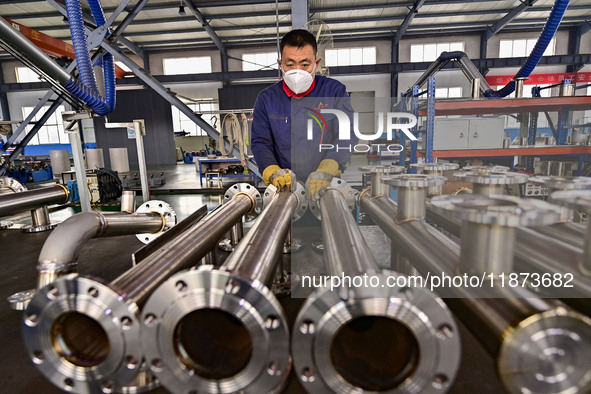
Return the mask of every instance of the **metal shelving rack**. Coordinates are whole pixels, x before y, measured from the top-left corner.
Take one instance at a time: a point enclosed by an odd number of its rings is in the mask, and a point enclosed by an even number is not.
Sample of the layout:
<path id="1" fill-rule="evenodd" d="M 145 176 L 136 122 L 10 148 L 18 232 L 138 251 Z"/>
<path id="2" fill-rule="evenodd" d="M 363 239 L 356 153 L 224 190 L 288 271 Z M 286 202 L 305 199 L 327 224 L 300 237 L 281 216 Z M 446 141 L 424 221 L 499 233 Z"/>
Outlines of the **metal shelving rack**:
<path id="1" fill-rule="evenodd" d="M 540 156 L 578 156 L 578 171 L 580 172 L 585 158 L 591 159 L 591 146 L 585 146 L 565 145 L 567 130 L 565 124 L 568 112 L 579 110 L 591 110 L 591 96 L 577 96 L 542 98 L 490 99 L 465 99 L 438 101 L 434 99 L 435 85 L 435 77 L 430 77 L 427 90 L 418 93 L 418 86 L 413 86 L 413 102 L 422 94 L 427 93 L 427 102 L 420 106 L 415 114 L 417 117 L 422 116 L 426 117 L 426 129 L 424 133 L 424 151 L 418 154 L 425 158 L 427 162 L 432 162 L 434 158 L 477 158 L 481 157 L 498 158 L 504 158 L 516 156 L 527 156 L 531 157 Z M 559 112 L 558 136 L 557 141 L 561 145 L 540 147 L 525 147 L 494 149 L 433 150 L 434 124 L 435 115 L 467 115 L 524 113 L 528 112 L 533 113 L 546 112 Z M 531 135 L 535 135 L 537 126 L 535 122 L 529 126 L 529 139 L 531 144 Z M 413 153 L 411 145 L 411 163 L 413 163 Z"/>

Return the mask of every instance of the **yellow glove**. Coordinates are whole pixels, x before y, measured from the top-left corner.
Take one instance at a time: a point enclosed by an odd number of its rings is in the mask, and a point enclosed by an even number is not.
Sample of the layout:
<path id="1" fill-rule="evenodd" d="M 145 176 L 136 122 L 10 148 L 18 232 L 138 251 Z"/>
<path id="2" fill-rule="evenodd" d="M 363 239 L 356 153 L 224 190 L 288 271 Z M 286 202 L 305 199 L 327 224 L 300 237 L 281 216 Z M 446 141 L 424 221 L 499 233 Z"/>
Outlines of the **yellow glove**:
<path id="1" fill-rule="evenodd" d="M 279 190 L 287 189 L 291 190 L 292 182 L 292 173 L 290 170 L 281 168 L 277 165 L 270 165 L 264 170 L 262 175 L 266 185 L 273 184 Z"/>
<path id="2" fill-rule="evenodd" d="M 340 176 L 341 174 L 338 163 L 332 159 L 324 159 L 319 164 L 316 171 L 310 174 L 306 182 L 306 195 L 309 200 L 316 201 L 320 198 L 319 192 L 330 184 L 334 176 Z"/>

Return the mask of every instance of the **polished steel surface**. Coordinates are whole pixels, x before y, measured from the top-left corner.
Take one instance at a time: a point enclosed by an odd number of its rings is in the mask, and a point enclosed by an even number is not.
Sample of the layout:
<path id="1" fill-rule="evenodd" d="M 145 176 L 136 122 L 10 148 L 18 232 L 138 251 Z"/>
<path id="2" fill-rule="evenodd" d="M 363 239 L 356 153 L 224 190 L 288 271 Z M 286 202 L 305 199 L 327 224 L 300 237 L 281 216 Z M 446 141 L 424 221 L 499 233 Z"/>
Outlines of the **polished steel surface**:
<path id="1" fill-rule="evenodd" d="M 397 187 L 398 192 L 397 197 L 399 207 L 396 220 L 405 220 L 413 218 L 424 218 L 426 215 L 426 209 L 424 204 L 419 202 L 425 201 L 430 187 L 442 187 L 446 181 L 445 177 L 436 175 L 410 174 L 406 174 L 383 178 L 381 182 Z"/>
<path id="2" fill-rule="evenodd" d="M 504 384 L 509 392 L 521 393 L 526 392 L 546 393 L 587 392 L 591 387 L 591 377 L 588 372 L 591 362 L 584 354 L 588 351 L 586 344 L 591 342 L 591 320 L 587 317 L 562 306 L 551 300 L 539 299 L 526 289 L 496 286 L 487 291 L 488 298 L 477 298 L 474 292 L 462 287 L 443 288 L 447 304 L 491 354 L 497 358 L 497 368 Z M 360 205 L 385 232 L 390 237 L 393 246 L 406 256 L 423 275 L 443 272 L 454 273 L 460 262 L 459 246 L 422 220 L 412 220 L 397 224 L 387 218 L 396 215 L 396 203 L 384 197 L 372 199 L 365 195 L 360 198 Z M 583 365 L 573 366 L 573 360 L 585 360 Z M 529 368 L 532 364 L 542 368 Z M 541 323 L 530 324 L 533 320 Z"/>
<path id="3" fill-rule="evenodd" d="M 270 287 L 275 271 L 277 259 L 281 255 L 284 243 L 290 228 L 292 207 L 296 198 L 293 193 L 285 190 L 276 194 L 272 202 L 268 205 L 247 234 L 237 246 L 235 250 L 225 262 L 220 269 L 253 282 L 258 281 Z"/>
<path id="4" fill-rule="evenodd" d="M 97 279 L 80 278 L 74 275 L 62 277 L 40 290 L 29 305 L 30 311 L 25 311 L 24 338 L 31 347 L 31 357 L 45 376 L 62 389 L 78 392 L 76 385 L 81 388 L 79 392 L 102 389 L 116 391 L 120 390 L 137 375 L 143 358 L 139 336 L 140 317 L 138 305 L 143 305 L 151 291 L 175 272 L 194 264 L 215 246 L 218 239 L 243 215 L 253 208 L 253 199 L 245 194 L 239 194 L 228 203 L 182 233 L 124 273 L 108 285 L 102 283 Z M 62 331 L 70 333 L 68 339 L 51 340 L 57 323 Z M 40 350 L 45 357 L 51 357 L 51 362 L 38 364 L 37 359 Z M 84 336 L 85 331 L 96 331 L 92 337 Z M 157 215 L 153 214 L 118 214 L 116 215 Z M 76 360 L 89 360 L 93 362 L 71 361 L 73 356 Z M 90 224 L 93 218 L 86 215 Z M 105 323 L 103 315 L 110 321 Z M 161 218 L 159 226 L 164 227 Z M 124 315 L 117 316 L 116 311 Z M 25 317 L 35 315 L 33 319 Z"/>
<path id="5" fill-rule="evenodd" d="M 377 264 L 354 220 L 341 193 L 336 189 L 327 188 L 319 201 L 320 209 L 323 213 L 321 222 L 322 228 L 325 262 L 327 270 L 330 275 L 339 275 L 343 273 L 353 276 L 366 274 L 370 275 L 381 273 L 381 269 Z"/>
<path id="6" fill-rule="evenodd" d="M 69 194 L 66 188 L 60 185 L 54 185 L 54 186 L 38 189 L 25 191 L 17 193 L 0 195 L 0 217 L 18 212 L 37 208 L 43 205 L 56 204 L 64 204 L 68 202 L 69 198 Z"/>
<path id="7" fill-rule="evenodd" d="M 134 378 L 141 364 L 142 357 L 139 321 L 133 316 L 138 313 L 136 304 L 121 301 L 121 296 L 102 283 L 72 274 L 61 278 L 39 290 L 28 306 L 23 316 L 22 332 L 24 341 L 30 356 L 39 371 L 56 386 L 66 391 L 81 393 L 103 392 L 108 389 L 117 390 Z M 63 321 L 69 317 L 71 321 Z"/>
<path id="8" fill-rule="evenodd" d="M 403 174 L 407 169 L 403 166 L 391 166 L 375 165 L 373 166 L 367 166 L 359 167 L 360 172 L 367 172 L 371 173 L 371 190 L 372 196 L 386 195 L 390 195 L 390 185 L 382 182 L 382 178 L 389 175 L 398 174 Z"/>
<path id="9" fill-rule="evenodd" d="M 329 287 L 319 288 L 309 297 L 301 309 L 293 329 L 292 349 L 296 374 L 308 393 L 345 393 L 371 391 L 388 392 L 414 392 L 429 393 L 446 392 L 453 383 L 459 364 L 461 347 L 457 328 L 451 314 L 440 299 L 426 289 L 379 286 L 353 286 L 345 285 L 331 291 Z M 320 199 L 325 262 L 328 274 L 335 276 L 345 275 L 359 278 L 369 275 L 386 283 L 387 278 L 401 275 L 387 271 L 382 272 L 355 222 L 341 193 L 328 187 Z"/>
<path id="10" fill-rule="evenodd" d="M 136 211 L 137 214 L 146 214 L 159 215 L 161 220 L 161 227 L 156 230 L 137 231 L 136 236 L 140 241 L 146 244 L 151 242 L 173 227 L 174 227 L 177 221 L 176 214 L 173 208 L 166 202 L 159 200 L 150 200 L 143 203 Z M 110 227 L 115 227 L 114 225 Z"/>
<path id="11" fill-rule="evenodd" d="M 461 228 L 461 257 L 458 269 L 460 273 L 466 273 L 472 275 L 490 274 L 499 275 L 507 275 L 513 271 L 513 258 L 515 242 L 515 227 L 509 227 L 494 225 L 488 225 L 466 221 L 462 221 Z"/>
<path id="12" fill-rule="evenodd" d="M 196 210 L 173 227 L 135 252 L 132 256 L 134 264 L 138 263 L 150 254 L 157 250 L 165 244 L 190 227 L 207 215 L 208 211 L 207 206 L 203 205 L 202 207 Z"/>
<path id="13" fill-rule="evenodd" d="M 342 194 L 345 199 L 349 211 L 353 212 L 355 208 L 355 202 L 358 192 L 354 189 L 345 181 L 339 178 L 334 177 L 328 187 L 329 188 L 337 190 Z M 309 201 L 309 208 L 312 213 L 317 219 L 321 220 L 322 214 L 317 201 Z"/>
<path id="14" fill-rule="evenodd" d="M 135 191 L 125 190 L 122 193 L 120 201 L 121 201 L 121 211 L 124 212 L 132 213 L 136 211 L 136 205 L 135 198 L 136 196 Z"/>
<path id="15" fill-rule="evenodd" d="M 484 172 L 476 170 L 477 171 L 467 171 L 457 172 L 453 174 L 455 180 L 473 183 L 473 189 L 474 194 L 489 196 L 505 194 L 505 185 L 520 184 L 525 183 L 529 180 L 529 175 L 520 173 L 501 171 L 497 172 L 493 171 Z"/>
<path id="16" fill-rule="evenodd" d="M 147 257 L 139 264 L 132 268 L 112 282 L 113 287 L 124 289 L 128 298 L 133 300 L 141 306 L 147 299 L 152 291 L 172 274 L 195 264 L 211 250 L 216 245 L 218 240 L 235 224 L 238 219 L 253 209 L 252 198 L 244 194 L 237 194 L 234 198 L 209 214 L 195 225 L 191 227 Z"/>
<path id="17" fill-rule="evenodd" d="M 557 204 L 586 213 L 587 215 L 591 214 L 591 190 L 571 190 L 569 191 L 562 191 L 551 193 L 552 200 Z M 591 225 L 587 221 L 587 229 L 584 238 L 584 252 L 581 267 L 585 274 L 591 275 Z"/>
<path id="18" fill-rule="evenodd" d="M 147 362 L 164 387 L 174 393 L 279 393 L 286 383 L 291 367 L 288 329 L 282 307 L 269 289 L 260 282 L 253 282 L 224 271 L 215 270 L 210 266 L 202 266 L 197 269 L 178 273 L 162 284 L 149 299 L 142 311 L 142 341 Z M 185 327 L 189 332 L 184 334 Z"/>
<path id="19" fill-rule="evenodd" d="M 293 209 L 292 222 L 296 222 L 302 218 L 308 210 L 309 202 L 306 197 L 305 188 L 301 182 L 297 182 L 296 190 L 292 192 L 295 198 L 294 203 L 295 207 Z M 270 204 L 273 199 L 277 193 L 277 188 L 271 184 L 265 190 L 263 194 L 263 204 L 265 207 Z"/>
<path id="20" fill-rule="evenodd" d="M 529 199 L 521 199 L 509 196 L 483 196 L 471 194 L 473 195 L 437 196 L 430 199 L 432 207 L 444 214 L 448 214 L 459 219 L 477 223 L 502 226 L 524 226 L 547 225 L 555 223 L 559 220 L 560 214 L 559 207 L 541 200 Z"/>
<path id="21" fill-rule="evenodd" d="M 27 190 L 26 186 L 25 186 L 15 179 L 5 176 L 0 176 L 0 194 L 5 194 L 3 193 L 11 194 L 15 192 L 21 192 Z"/>

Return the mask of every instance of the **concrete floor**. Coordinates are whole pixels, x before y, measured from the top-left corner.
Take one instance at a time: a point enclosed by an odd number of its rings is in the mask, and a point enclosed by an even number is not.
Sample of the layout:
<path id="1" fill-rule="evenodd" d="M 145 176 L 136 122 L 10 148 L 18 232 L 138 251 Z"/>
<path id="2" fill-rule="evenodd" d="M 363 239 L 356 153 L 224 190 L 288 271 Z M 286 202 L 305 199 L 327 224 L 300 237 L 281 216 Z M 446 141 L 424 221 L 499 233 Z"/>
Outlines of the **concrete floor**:
<path id="1" fill-rule="evenodd" d="M 0 308 L 0 355 L 4 361 L 0 374 L 0 393 L 57 393 L 62 392 L 46 380 L 37 370 L 28 356 L 20 335 L 21 314 L 8 308 L 7 302 L 3 301 Z M 0 264 L 3 274 L 0 278 L 0 299 L 4 300 L 13 293 L 34 287 L 36 273 L 35 266 L 39 252 L 49 233 L 25 234 L 17 228 L 30 222 L 28 214 L 14 215 L 15 229 L 0 230 L 0 247 L 2 251 Z M 162 170 L 167 181 L 165 186 L 152 190 L 152 197 L 171 203 L 180 221 L 205 203 L 211 210 L 221 202 L 222 191 L 204 190 L 199 187 L 199 182 L 193 165 L 178 164 L 175 168 Z M 79 272 L 100 277 L 107 281 L 113 280 L 131 266 L 130 255 L 143 245 L 133 236 L 93 239 L 83 247 L 79 262 Z M 468 331 L 458 321 L 463 348 L 461 368 L 449 393 L 504 393 L 494 371 L 494 362 Z M 376 226 L 362 226 L 363 232 L 373 249 L 387 252 L 375 254 L 379 265 L 386 267 L 389 263 L 389 244 L 383 233 Z M 284 307 L 290 326 L 294 320 L 304 299 L 284 297 L 279 300 Z M 313 271 L 323 272 L 322 255 L 313 250 L 304 251 L 302 255 Z M 283 393 L 293 394 L 305 392 L 293 372 Z M 64 209 L 54 210 L 51 215 L 53 220 L 64 220 L 76 212 L 75 208 L 69 207 Z M 345 177 L 359 179 L 358 165 L 368 164 L 365 158 L 359 158 L 360 163 L 351 166 Z M 165 389 L 159 388 L 151 392 L 164 394 Z M 301 237 L 315 237 L 306 232 Z M 307 239 L 308 249 L 311 242 Z M 290 260 L 284 263 L 288 266 Z"/>

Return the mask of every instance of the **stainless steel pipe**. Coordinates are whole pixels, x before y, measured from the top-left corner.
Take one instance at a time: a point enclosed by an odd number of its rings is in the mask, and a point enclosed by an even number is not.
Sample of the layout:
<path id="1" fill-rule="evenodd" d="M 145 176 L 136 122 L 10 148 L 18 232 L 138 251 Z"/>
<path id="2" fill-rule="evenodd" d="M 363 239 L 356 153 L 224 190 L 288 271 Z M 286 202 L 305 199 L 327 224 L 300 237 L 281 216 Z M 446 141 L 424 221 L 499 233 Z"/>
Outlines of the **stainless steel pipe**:
<path id="1" fill-rule="evenodd" d="M 67 188 L 57 183 L 56 185 L 49 187 L 25 191 L 18 193 L 0 195 L 0 217 L 19 212 L 37 208 L 43 205 L 56 204 L 64 204 L 68 202 L 69 198 L 69 193 Z"/>
<path id="2" fill-rule="evenodd" d="M 295 322 L 292 339 L 292 349 L 296 374 L 305 389 L 310 393 L 346 393 L 367 391 L 436 393 L 447 391 L 453 382 L 459 365 L 460 343 L 457 327 L 450 313 L 441 300 L 424 288 L 409 288 L 385 286 L 386 280 L 402 276 L 395 273 L 383 272 L 377 264 L 351 214 L 341 192 L 329 187 L 320 198 L 324 252 L 327 271 L 330 276 L 347 277 L 352 282 L 332 291 L 327 287 L 318 289 L 306 300 Z M 368 277 L 381 282 L 382 286 L 356 286 L 352 284 Z"/>
<path id="3" fill-rule="evenodd" d="M 151 291 L 175 272 L 191 266 L 212 249 L 223 235 L 241 216 L 254 210 L 257 191 L 252 187 L 252 194 L 239 193 L 231 200 L 163 246 L 109 284 L 72 274 L 61 278 L 39 290 L 25 311 L 22 328 L 24 340 L 30 356 L 42 374 L 58 387 L 73 392 L 118 391 L 139 373 L 143 357 L 140 338 L 140 323 L 139 308 L 147 299 Z"/>
<path id="4" fill-rule="evenodd" d="M 142 311 L 142 339 L 147 361 L 152 371 L 166 388 L 172 392 L 227 393 L 245 392 L 260 393 L 278 393 L 285 383 L 291 368 L 288 325 L 281 306 L 267 286 L 272 282 L 290 225 L 295 196 L 290 191 L 280 191 L 276 195 L 219 270 L 215 270 L 212 266 L 202 266 L 197 269 L 178 273 L 162 284 L 151 296 Z"/>
<path id="5" fill-rule="evenodd" d="M 541 393 L 571 392 L 585 392 L 591 389 L 591 378 L 587 372 L 591 364 L 580 365 L 581 360 L 587 360 L 585 354 L 591 350 L 591 319 L 550 300 L 539 299 L 525 289 L 496 286 L 486 291 L 490 298 L 479 298 L 469 289 L 451 286 L 441 290 L 448 297 L 445 301 L 488 351 L 496 358 L 498 374 L 508 391 L 518 393 L 526 391 Z M 437 275 L 444 272 L 450 275 L 459 274 L 456 270 L 460 263 L 460 247 L 423 220 L 409 220 L 397 224 L 389 218 L 397 216 L 397 205 L 386 197 L 371 198 L 366 192 L 359 197 L 359 204 L 385 232 L 399 252 L 405 255 L 423 275 Z"/>
<path id="6" fill-rule="evenodd" d="M 59 277 L 75 271 L 80 251 L 88 240 L 99 237 L 106 237 L 142 233 L 156 233 L 164 229 L 166 225 L 166 218 L 157 213 L 137 214 L 119 213 L 81 212 L 67 219 L 54 229 L 42 247 L 37 264 L 38 277 L 37 290 L 52 282 Z"/>

